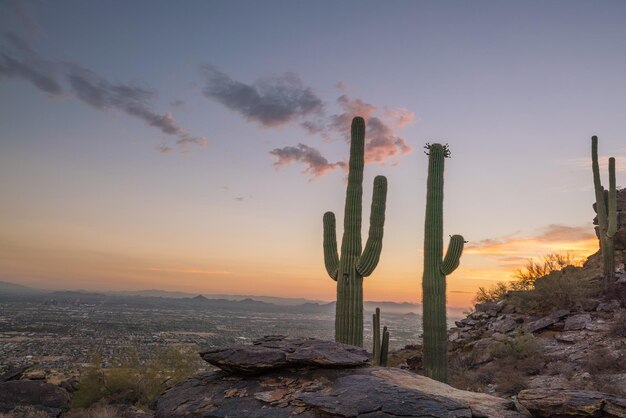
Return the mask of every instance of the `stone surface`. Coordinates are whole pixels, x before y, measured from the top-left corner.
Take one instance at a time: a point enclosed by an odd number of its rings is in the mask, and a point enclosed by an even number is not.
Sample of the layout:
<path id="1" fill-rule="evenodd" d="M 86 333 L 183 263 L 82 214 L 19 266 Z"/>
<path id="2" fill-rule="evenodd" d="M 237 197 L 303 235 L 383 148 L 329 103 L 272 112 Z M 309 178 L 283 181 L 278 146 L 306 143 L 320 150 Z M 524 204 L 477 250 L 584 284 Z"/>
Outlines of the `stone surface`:
<path id="1" fill-rule="evenodd" d="M 577 390 L 547 389 L 543 388 L 541 389 L 532 389 L 524 390 L 519 393 L 517 398 L 519 402 L 531 412 L 535 417 L 626 417 L 626 399 L 598 392 Z"/>
<path id="2" fill-rule="evenodd" d="M 571 312 L 568 310 L 559 310 L 551 314 L 526 324 L 526 329 L 530 332 L 536 332 L 546 328 L 556 323 Z"/>
<path id="3" fill-rule="evenodd" d="M 484 394 L 462 391 L 413 373 L 393 368 L 365 367 L 345 369 L 316 369 L 274 370 L 260 376 L 243 375 L 234 376 L 222 371 L 201 374 L 171 388 L 158 399 L 156 406 L 156 418 L 191 416 L 230 417 L 360 417 L 495 417 L 520 417 L 525 416 L 517 411 L 514 402 Z"/>
<path id="4" fill-rule="evenodd" d="M 586 328 L 591 321 L 591 316 L 587 312 L 583 314 L 579 314 L 571 316 L 566 319 L 565 324 L 563 331 L 569 331 L 582 330 Z"/>
<path id="5" fill-rule="evenodd" d="M 247 374 L 256 374 L 276 369 L 291 367 L 355 367 L 365 365 L 369 359 L 369 354 L 365 349 L 333 342 L 314 339 L 292 339 L 282 336 L 269 336 L 255 341 L 250 345 L 236 345 L 211 349 L 200 353 L 201 357 L 206 361 L 220 369 L 234 373 Z"/>
<path id="6" fill-rule="evenodd" d="M 224 369 L 219 371 L 202 373 L 176 385 L 160 396 L 156 403 L 156 417 L 294 417 L 447 417 L 451 418 L 472 417 L 522 417 L 514 402 L 485 394 L 463 391 L 405 370 L 366 366 L 367 354 L 361 349 L 333 342 L 308 339 L 288 339 L 284 337 L 265 337 L 251 346 L 237 346 L 203 352 L 203 356 Z"/>
<path id="7" fill-rule="evenodd" d="M 24 410 L 35 411 L 40 415 L 30 415 L 35 416 L 59 417 L 61 413 L 69 408 L 70 400 L 69 394 L 64 390 L 55 385 L 41 381 L 21 380 L 16 380 L 0 383 L 0 413 L 6 413 L 10 416 L 26 416 Z"/>

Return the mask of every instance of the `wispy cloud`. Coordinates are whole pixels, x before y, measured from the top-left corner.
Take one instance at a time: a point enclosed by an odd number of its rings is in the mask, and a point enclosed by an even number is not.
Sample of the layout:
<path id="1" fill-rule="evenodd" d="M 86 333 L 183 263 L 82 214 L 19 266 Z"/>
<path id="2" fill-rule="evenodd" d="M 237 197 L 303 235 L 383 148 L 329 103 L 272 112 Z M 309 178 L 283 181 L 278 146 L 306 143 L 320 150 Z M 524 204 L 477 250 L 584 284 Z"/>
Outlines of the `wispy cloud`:
<path id="1" fill-rule="evenodd" d="M 391 158 L 411 153 L 412 148 L 405 139 L 397 134 L 397 130 L 413 122 L 415 114 L 405 109 L 391 109 L 386 106 L 379 106 L 348 96 L 346 83 L 339 82 L 336 86 L 341 93 L 334 103 L 342 111 L 332 114 L 328 113 L 329 106 L 310 87 L 306 87 L 296 74 L 288 73 L 282 76 L 262 79 L 249 83 L 238 81 L 209 65 L 202 65 L 201 70 L 205 77 L 204 95 L 209 98 L 240 114 L 249 121 L 257 123 L 266 128 L 288 125 L 298 126 L 310 135 L 316 135 L 325 140 L 341 138 L 349 140 L 350 125 L 353 116 L 363 116 L 367 126 L 365 156 L 366 163 L 384 163 Z M 304 171 L 312 180 L 331 171 L 347 166 L 345 162 L 332 163 L 315 147 L 300 143 L 295 146 L 287 146 L 271 150 L 269 154 L 276 158 L 275 167 L 281 167 L 294 163 L 302 163 L 305 167 Z"/>
<path id="2" fill-rule="evenodd" d="M 534 235 L 525 235 L 515 234 L 502 238 L 487 239 L 474 243 L 469 243 L 463 253 L 471 256 L 471 254 L 491 257 L 497 259 L 500 263 L 512 266 L 520 266 L 528 258 L 542 256 L 552 252 L 564 253 L 569 252 L 575 257 L 586 257 L 598 249 L 597 239 L 592 225 L 572 227 L 563 225 L 552 224 L 543 228 Z"/>
<path id="3" fill-rule="evenodd" d="M 13 32 L 8 32 L 3 35 L 3 40 L 0 44 L 0 77 L 9 78 L 20 78 L 29 82 L 42 91 L 53 97 L 57 97 L 70 94 L 89 106 L 102 111 L 116 110 L 141 120 L 148 125 L 159 129 L 163 134 L 176 137 L 176 143 L 183 148 L 193 145 L 206 146 L 207 142 L 205 137 L 192 135 L 176 121 L 170 112 L 161 114 L 153 110 L 151 106 L 157 95 L 152 89 L 132 84 L 120 83 L 113 83 L 93 71 L 76 64 L 59 64 L 44 58 L 33 49 L 29 43 Z M 156 148 L 161 152 L 170 152 L 173 148 L 163 145 Z M 67 91 L 62 84 L 62 80 L 66 80 L 68 84 Z"/>
<path id="4" fill-rule="evenodd" d="M 202 65 L 201 69 L 205 77 L 206 82 L 203 93 L 206 97 L 217 101 L 226 107 L 239 113 L 250 121 L 256 122 L 266 127 L 279 126 L 321 111 L 323 103 L 311 88 L 305 87 L 297 75 L 288 72 L 285 76 L 258 80 L 252 84 L 248 84 L 234 80 L 229 76 L 210 65 Z"/>
<path id="5" fill-rule="evenodd" d="M 330 163 L 326 158 L 322 156 L 319 150 L 301 143 L 296 147 L 289 146 L 272 150 L 270 154 L 278 158 L 274 165 L 278 168 L 288 165 L 294 162 L 299 162 L 305 165 L 304 173 L 309 175 L 313 179 L 325 174 L 337 168 L 345 168 L 345 162 L 341 162 Z"/>
<path id="6" fill-rule="evenodd" d="M 189 268 L 185 269 L 158 268 L 149 268 L 146 270 L 150 271 L 170 273 L 192 274 L 197 275 L 207 275 L 214 276 L 230 275 L 233 273 L 229 271 L 213 270 L 206 270 Z"/>
<path id="7" fill-rule="evenodd" d="M 4 43 L 0 44 L 0 77 L 11 78 L 21 78 L 29 82 L 39 89 L 51 96 L 61 96 L 63 93 L 63 88 L 57 78 L 57 66 L 50 62 L 44 59 L 32 49 L 28 43 L 13 32 L 5 32 L 3 36 Z"/>

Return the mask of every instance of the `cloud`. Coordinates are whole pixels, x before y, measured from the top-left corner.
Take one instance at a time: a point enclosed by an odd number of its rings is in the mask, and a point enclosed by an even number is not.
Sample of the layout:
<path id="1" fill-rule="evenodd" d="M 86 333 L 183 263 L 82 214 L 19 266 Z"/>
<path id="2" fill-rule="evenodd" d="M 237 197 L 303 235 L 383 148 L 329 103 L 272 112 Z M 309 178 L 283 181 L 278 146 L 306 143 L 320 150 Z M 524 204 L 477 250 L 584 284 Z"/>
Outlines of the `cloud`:
<path id="1" fill-rule="evenodd" d="M 275 167 L 279 168 L 290 164 L 294 162 L 299 162 L 305 165 L 306 169 L 302 172 L 309 174 L 310 178 L 316 178 L 338 168 L 346 168 L 346 162 L 340 162 L 330 163 L 326 158 L 322 156 L 319 150 L 300 143 L 297 147 L 289 146 L 272 150 L 270 154 L 278 158 L 274 165 Z"/>
<path id="2" fill-rule="evenodd" d="M 0 77 L 13 78 L 21 78 L 31 83 L 36 87 L 51 96 L 61 96 L 63 93 L 63 89 L 56 76 L 54 65 L 40 56 L 32 49 L 28 43 L 13 32 L 7 32 L 3 34 L 4 43 L 0 44 Z"/>
<path id="3" fill-rule="evenodd" d="M 151 108 L 151 104 L 156 98 L 156 92 L 151 89 L 131 84 L 112 83 L 93 71 L 76 64 L 56 64 L 42 57 L 22 38 L 13 32 L 8 32 L 3 35 L 3 41 L 0 45 L 0 78 L 20 78 L 26 80 L 42 91 L 53 97 L 63 96 L 66 92 L 60 80 L 65 80 L 68 84 L 67 93 L 71 94 L 87 105 L 102 111 L 116 110 L 141 120 L 150 126 L 158 129 L 165 135 L 177 137 L 176 142 L 179 146 L 185 148 L 191 145 L 206 146 L 207 142 L 205 137 L 191 135 L 187 130 L 180 126 L 171 113 L 160 114 Z M 162 145 L 156 148 L 161 152 L 170 152 L 172 148 Z"/>
<path id="4" fill-rule="evenodd" d="M 283 76 L 259 80 L 251 84 L 246 84 L 236 80 L 208 65 L 203 65 L 201 69 L 206 78 L 206 84 L 202 93 L 208 98 L 214 99 L 226 107 L 244 116 L 247 120 L 256 122 L 266 127 L 272 127 L 282 125 L 308 115 L 320 112 L 322 108 L 322 102 L 310 88 L 304 86 L 296 74 L 288 73 Z"/>
<path id="5" fill-rule="evenodd" d="M 308 135 L 317 135 L 324 140 L 342 138 L 348 141 L 352 117 L 361 116 L 366 122 L 365 163 L 385 163 L 390 159 L 411 153 L 412 148 L 403 137 L 397 134 L 397 130 L 413 122 L 415 114 L 405 109 L 391 109 L 386 106 L 377 106 L 358 98 L 352 98 L 346 94 L 347 88 L 346 83 L 340 82 L 335 86 L 342 92 L 334 103 L 341 109 L 339 113 L 329 114 L 327 105 L 309 87 L 305 87 L 297 75 L 290 73 L 277 77 L 262 79 L 249 84 L 238 81 L 208 65 L 200 67 L 207 80 L 203 92 L 205 96 L 242 115 L 248 120 L 267 128 L 285 125 L 300 126 Z M 269 151 L 277 160 L 274 166 L 279 167 L 294 163 L 305 164 L 304 172 L 312 178 L 316 178 L 336 169 L 345 167 L 345 162 L 330 163 L 317 148 L 300 143 L 296 146 L 287 146 Z"/>
<path id="6" fill-rule="evenodd" d="M 131 116 L 141 119 L 150 126 L 156 127 L 165 134 L 178 136 L 176 143 L 183 146 L 194 144 L 202 146 L 206 146 L 206 138 L 192 136 L 176 122 L 171 113 L 160 114 L 150 109 L 149 102 L 155 98 L 156 93 L 152 90 L 129 84 L 113 84 L 94 72 L 76 65 L 70 65 L 66 76 L 75 95 L 83 102 L 97 109 L 102 110 L 114 109 L 122 111 Z"/>
<path id="7" fill-rule="evenodd" d="M 543 256 L 552 252 L 563 253 L 569 252 L 576 258 L 588 256 L 598 250 L 598 242 L 592 225 L 574 227 L 555 224 L 551 224 L 539 230 L 536 234 L 530 235 L 514 234 L 503 238 L 495 239 L 491 238 L 474 243 L 469 243 L 464 251 L 465 255 L 477 255 L 490 257 L 505 265 L 519 267 L 529 258 Z"/>

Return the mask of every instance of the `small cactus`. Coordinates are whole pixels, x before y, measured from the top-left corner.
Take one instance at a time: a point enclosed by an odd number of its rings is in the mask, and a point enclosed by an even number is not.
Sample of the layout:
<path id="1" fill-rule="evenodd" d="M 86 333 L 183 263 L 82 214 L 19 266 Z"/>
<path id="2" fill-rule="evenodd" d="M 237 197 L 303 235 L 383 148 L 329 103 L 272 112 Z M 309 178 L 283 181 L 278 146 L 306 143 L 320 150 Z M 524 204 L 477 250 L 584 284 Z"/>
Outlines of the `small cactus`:
<path id="1" fill-rule="evenodd" d="M 378 365 L 386 367 L 387 365 L 389 342 L 389 333 L 386 325 L 383 329 L 382 336 L 382 341 L 381 341 L 380 318 L 380 308 L 376 308 L 375 314 L 373 314 L 373 336 L 372 365 Z"/>
<path id="2" fill-rule="evenodd" d="M 363 278 L 369 276 L 374 270 L 378 263 L 382 248 L 382 243 L 387 187 L 387 179 L 383 176 L 377 176 L 374 180 L 374 187 L 370 218 L 369 236 L 363 251 L 361 239 L 362 184 L 363 180 L 365 123 L 363 118 L 355 117 L 352 121 L 348 182 L 346 195 L 344 219 L 344 230 L 340 258 L 337 252 L 336 225 L 334 212 L 326 212 L 323 217 L 323 225 L 324 229 L 323 240 L 325 267 L 330 277 L 337 282 L 337 296 L 335 326 L 335 341 L 362 347 L 363 343 Z"/>
<path id="3" fill-rule="evenodd" d="M 597 136 L 592 136 L 592 168 L 596 205 L 597 218 L 600 246 L 604 264 L 604 274 L 603 287 L 605 291 L 608 291 L 614 282 L 615 268 L 614 255 L 615 251 L 614 238 L 617 231 L 616 179 L 615 170 L 615 160 L 613 157 L 609 158 L 609 190 L 604 189 L 601 183 L 598 158 L 598 140 Z"/>
<path id="4" fill-rule="evenodd" d="M 450 274 L 458 267 L 465 241 L 461 235 L 452 235 L 445 258 L 443 258 L 443 179 L 445 158 L 449 157 L 450 153 L 447 145 L 435 144 L 427 144 L 425 148 L 429 157 L 427 188 L 424 246 L 424 267 L 422 284 L 423 292 L 423 356 L 425 375 L 431 378 L 443 382 L 447 382 L 447 331 L 446 308 L 446 276 Z"/>

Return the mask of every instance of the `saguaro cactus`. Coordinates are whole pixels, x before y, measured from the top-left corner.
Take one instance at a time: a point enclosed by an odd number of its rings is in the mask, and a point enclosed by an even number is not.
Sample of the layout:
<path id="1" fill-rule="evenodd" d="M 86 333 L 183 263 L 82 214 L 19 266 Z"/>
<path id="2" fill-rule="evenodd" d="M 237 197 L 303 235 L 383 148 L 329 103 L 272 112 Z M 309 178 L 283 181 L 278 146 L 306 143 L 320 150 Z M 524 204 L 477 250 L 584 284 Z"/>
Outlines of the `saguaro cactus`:
<path id="1" fill-rule="evenodd" d="M 609 191 L 605 190 L 601 183 L 598 158 L 598 140 L 597 136 L 592 136 L 592 168 L 596 202 L 596 207 L 600 247 L 603 258 L 604 266 L 604 274 L 603 287 L 606 292 L 610 288 L 614 281 L 615 268 L 614 259 L 614 238 L 617 231 L 616 179 L 615 172 L 615 160 L 613 157 L 609 158 Z"/>
<path id="2" fill-rule="evenodd" d="M 385 367 L 387 366 L 389 339 L 389 333 L 386 326 L 384 328 L 382 334 L 382 343 L 381 341 L 380 318 L 380 308 L 377 308 L 373 315 L 373 340 L 372 361 L 372 365 L 379 365 Z"/>
<path id="3" fill-rule="evenodd" d="M 340 258 L 337 253 L 336 228 L 335 216 L 333 212 L 326 212 L 323 217 L 324 233 L 324 249 L 325 267 L 330 277 L 337 282 L 337 296 L 335 326 L 335 341 L 358 346 L 363 346 L 363 278 L 369 276 L 375 269 L 381 253 L 387 188 L 387 179 L 383 176 L 377 176 L 374 180 L 374 187 L 370 218 L 369 236 L 364 250 L 362 250 L 361 235 L 362 213 L 362 183 L 363 179 L 365 122 L 362 117 L 355 117 L 352 122 L 349 167 L 344 219 L 344 230 Z"/>
<path id="4" fill-rule="evenodd" d="M 447 379 L 447 332 L 446 309 L 446 276 L 450 274 L 458 267 L 464 244 L 464 238 L 460 235 L 452 235 L 446 255 L 443 259 L 443 188 L 444 160 L 450 155 L 448 145 L 434 144 L 427 144 L 425 148 L 429 159 L 428 171 L 424 245 L 424 267 L 422 284 L 423 292 L 423 361 L 426 376 L 445 383 Z"/>

